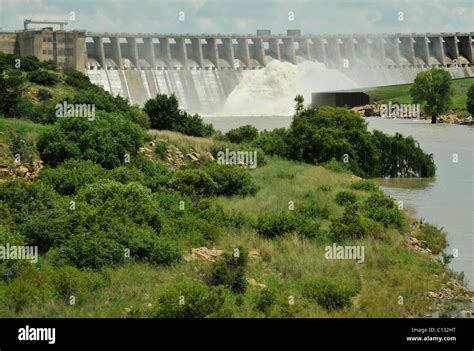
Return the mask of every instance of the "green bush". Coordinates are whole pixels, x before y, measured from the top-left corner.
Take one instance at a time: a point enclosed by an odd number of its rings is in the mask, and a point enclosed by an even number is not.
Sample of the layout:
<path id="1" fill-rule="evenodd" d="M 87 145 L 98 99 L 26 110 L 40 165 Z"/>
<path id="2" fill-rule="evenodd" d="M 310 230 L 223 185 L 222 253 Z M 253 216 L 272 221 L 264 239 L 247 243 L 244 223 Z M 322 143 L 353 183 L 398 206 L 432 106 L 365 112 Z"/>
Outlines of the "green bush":
<path id="1" fill-rule="evenodd" d="M 447 246 L 446 233 L 440 229 L 432 225 L 426 224 L 421 224 L 420 229 L 416 236 L 419 239 L 423 241 L 426 247 L 430 249 L 432 253 L 436 255 L 441 253 Z"/>
<path id="2" fill-rule="evenodd" d="M 105 177 L 106 173 L 106 170 L 100 166 L 90 161 L 70 159 L 64 162 L 55 168 L 47 167 L 41 173 L 39 179 L 43 182 L 50 185 L 61 195 L 71 195 L 76 194 L 79 189 L 88 184 L 96 181 Z"/>
<path id="3" fill-rule="evenodd" d="M 267 289 L 266 289 L 261 292 L 260 293 L 256 302 L 255 306 L 256 310 L 261 312 L 267 315 L 271 307 L 276 304 L 276 299 L 275 294 L 271 291 Z"/>
<path id="4" fill-rule="evenodd" d="M 273 238 L 278 237 L 291 232 L 296 231 L 300 223 L 300 219 L 291 211 L 282 211 L 263 216 L 258 219 L 257 229 L 257 233 L 262 236 L 268 238 Z"/>
<path id="5" fill-rule="evenodd" d="M 7 284 L 5 295 L 5 302 L 8 306 L 10 308 L 17 313 L 21 312 L 26 306 L 32 305 L 40 301 L 41 297 L 41 293 L 40 289 L 30 282 L 23 280 L 16 279 Z"/>
<path id="6" fill-rule="evenodd" d="M 162 160 L 166 159 L 168 147 L 167 143 L 162 141 L 157 141 L 156 144 L 155 152 L 159 157 Z"/>
<path id="7" fill-rule="evenodd" d="M 352 204 L 356 202 L 357 202 L 357 198 L 356 194 L 351 191 L 348 191 L 344 190 L 339 192 L 336 194 L 336 203 L 343 206 L 347 204 Z"/>
<path id="8" fill-rule="evenodd" d="M 43 88 L 39 88 L 37 92 L 37 96 L 40 101 L 46 101 L 50 100 L 53 96 L 51 92 L 48 90 Z"/>
<path id="9" fill-rule="evenodd" d="M 185 194 L 190 195 L 207 196 L 211 196 L 215 195 L 218 188 L 218 184 L 214 181 L 208 173 L 203 170 L 199 169 L 187 169 L 177 172 L 175 174 L 171 181 L 173 187 L 174 187 L 179 191 Z"/>
<path id="10" fill-rule="evenodd" d="M 213 127 L 209 124 L 205 124 L 200 116 L 196 114 L 192 116 L 183 110 L 180 110 L 178 101 L 175 95 L 168 96 L 163 94 L 158 94 L 156 97 L 147 101 L 144 106 L 144 112 L 149 116 L 151 128 L 156 129 L 177 131 L 189 135 L 201 137 L 211 135 L 213 132 Z"/>
<path id="11" fill-rule="evenodd" d="M 66 77 L 65 78 L 65 83 L 72 87 L 82 90 L 84 90 L 92 87 L 93 85 L 88 76 L 78 71 L 74 70 L 69 70 L 65 71 L 65 73 Z"/>
<path id="12" fill-rule="evenodd" d="M 332 219 L 329 230 L 332 237 L 336 242 L 343 242 L 349 239 L 360 239 L 370 235 L 375 237 L 379 236 L 382 229 L 376 222 L 361 215 L 358 211 L 358 207 L 354 204 L 348 204 L 345 208 L 342 218 Z"/>
<path id="13" fill-rule="evenodd" d="M 221 165 L 213 164 L 206 169 L 206 170 L 212 179 L 217 185 L 216 194 L 226 196 L 241 195 L 239 196 L 254 195 L 257 191 L 257 187 L 253 178 L 247 170 L 229 165 Z"/>
<path id="14" fill-rule="evenodd" d="M 22 95 L 25 90 L 26 86 L 26 80 L 23 75 L 21 71 L 11 68 L 10 69 L 0 70 L 0 114 L 2 114 L 6 117 L 14 117 L 16 116 L 21 117 L 21 113 L 19 113 L 19 109 L 21 104 L 23 100 Z"/>
<path id="15" fill-rule="evenodd" d="M 109 171 L 107 177 L 112 180 L 125 184 L 132 182 L 141 182 L 144 180 L 144 176 L 141 171 L 134 167 L 120 166 Z"/>
<path id="16" fill-rule="evenodd" d="M 286 138 L 288 133 L 285 128 L 278 128 L 271 131 L 264 131 L 260 133 L 258 137 L 253 141 L 252 145 L 256 146 L 262 149 L 266 154 L 273 155 L 279 155 L 286 158 L 288 151 L 288 146 Z"/>
<path id="17" fill-rule="evenodd" d="M 60 248 L 56 250 L 52 256 L 55 262 L 66 265 L 72 265 L 78 268 L 83 268 L 100 269 L 104 267 L 116 265 L 123 262 L 125 258 L 125 247 L 112 238 L 106 236 L 104 233 L 95 231 L 88 231 L 72 235 Z"/>
<path id="18" fill-rule="evenodd" d="M 89 121 L 84 118 L 62 118 L 56 122 L 54 126 L 47 128 L 40 133 L 37 145 L 43 161 L 47 164 L 55 166 L 67 159 L 74 158 L 89 160 L 109 169 L 117 167 L 125 162 L 126 155 L 134 157 L 144 142 L 144 132 L 138 125 L 125 119 L 121 114 L 98 111 L 95 121 Z"/>
<path id="19" fill-rule="evenodd" d="M 375 192 L 379 191 L 379 187 L 374 183 L 370 181 L 366 180 L 359 180 L 361 181 L 357 181 L 351 184 L 351 189 L 358 190 L 368 191 L 371 192 Z"/>
<path id="20" fill-rule="evenodd" d="M 254 126 L 250 125 L 246 125 L 230 130 L 225 134 L 225 136 L 230 142 L 234 143 L 239 144 L 243 142 L 247 142 L 248 143 L 253 141 L 257 138 L 258 134 L 258 131 Z"/>
<path id="21" fill-rule="evenodd" d="M 314 300 L 322 307 L 329 311 L 336 310 L 351 306 L 351 293 L 345 289 L 339 287 L 328 279 L 320 279 L 312 284 L 308 285 L 303 293 L 307 297 Z"/>
<path id="22" fill-rule="evenodd" d="M 214 131 L 212 124 L 208 124 L 203 122 L 203 120 L 198 114 L 190 115 L 182 111 L 179 115 L 180 117 L 175 125 L 170 129 L 187 135 L 199 137 L 207 137 L 212 135 Z"/>
<path id="23" fill-rule="evenodd" d="M 163 293 L 158 296 L 157 307 L 152 317 L 159 318 L 213 318 L 231 317 L 230 313 L 226 308 L 227 292 L 221 287 L 210 287 L 194 282 L 187 281 L 167 287 Z"/>
<path id="24" fill-rule="evenodd" d="M 54 270 L 51 277 L 51 284 L 58 297 L 68 302 L 71 296 L 77 296 L 79 292 L 84 293 L 93 291 L 103 286 L 105 282 L 101 274 L 93 271 L 85 270 L 80 270 L 74 267 L 66 266 Z"/>
<path id="25" fill-rule="evenodd" d="M 397 228 L 402 228 L 405 219 L 403 213 L 396 206 L 392 198 L 381 193 L 375 193 L 366 200 L 364 204 L 364 214 L 368 217 L 382 224 L 386 227 L 393 226 Z"/>
<path id="26" fill-rule="evenodd" d="M 474 115 L 474 84 L 471 84 L 471 85 L 468 90 L 467 95 L 466 108 L 468 112 L 472 115 Z"/>
<path id="27" fill-rule="evenodd" d="M 222 261 L 215 262 L 212 269 L 210 280 L 210 284 L 215 286 L 222 285 L 230 289 L 235 293 L 244 293 L 248 285 L 245 279 L 245 271 L 248 260 L 248 253 L 246 249 L 240 247 L 232 253 L 225 253 Z"/>
<path id="28" fill-rule="evenodd" d="M 157 265 L 170 265 L 179 262 L 181 259 L 181 251 L 179 246 L 173 241 L 163 238 L 159 237 L 154 240 L 151 252 L 150 251 L 149 261 Z"/>
<path id="29" fill-rule="evenodd" d="M 53 86 L 58 83 L 59 83 L 60 80 L 57 74 L 50 72 L 46 70 L 41 69 L 39 70 L 33 71 L 29 73 L 28 73 L 27 77 L 29 81 L 42 85 L 49 86 Z"/>

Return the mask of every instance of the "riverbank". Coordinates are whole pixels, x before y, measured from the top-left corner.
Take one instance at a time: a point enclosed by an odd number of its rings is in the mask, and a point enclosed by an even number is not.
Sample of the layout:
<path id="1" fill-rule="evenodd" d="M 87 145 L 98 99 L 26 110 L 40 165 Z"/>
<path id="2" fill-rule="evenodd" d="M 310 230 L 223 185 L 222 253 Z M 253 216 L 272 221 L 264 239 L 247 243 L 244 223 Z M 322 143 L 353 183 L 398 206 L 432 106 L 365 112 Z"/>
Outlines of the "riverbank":
<path id="1" fill-rule="evenodd" d="M 183 230 L 172 234 L 181 249 L 182 260 L 166 267 L 132 261 L 94 271 L 56 268 L 48 256 L 41 255 L 38 264 L 23 269 L 12 283 L 0 282 L 0 317 L 147 317 L 168 315 L 179 312 L 178 298 L 183 294 L 191 298 L 195 307 L 206 306 L 204 317 L 424 317 L 430 311 L 449 310 L 453 303 L 472 302 L 472 294 L 459 284 L 452 285 L 457 276 L 428 252 L 437 250 L 429 241 L 423 241 L 422 228 L 405 214 L 399 227 L 386 227 L 374 221 L 363 221 L 367 235 L 346 241 L 345 245 L 363 250 L 363 257 L 327 256 L 328 248 L 335 244 L 329 235 L 333 224 L 343 217 L 346 211 L 340 195 L 350 193 L 353 200 L 363 208 L 370 197 L 380 193 L 377 188 L 347 172 L 336 172 L 322 167 L 266 156 L 255 170 L 247 169 L 259 190 L 252 196 L 218 196 L 216 204 L 211 203 L 200 209 L 209 214 L 208 225 L 188 223 L 195 229 L 191 231 L 185 218 L 176 217 Z M 150 138 L 141 150 L 149 159 L 176 167 L 176 159 L 181 159 L 188 167 L 201 169 L 207 163 L 201 158 L 216 147 L 233 149 L 238 146 L 210 139 L 190 137 L 178 133 L 150 132 Z M 249 258 L 243 271 L 245 290 L 237 293 L 225 289 L 218 293 L 209 283 L 209 276 L 228 254 L 235 253 L 236 248 Z M 260 234 L 259 224 L 264 222 L 278 232 L 284 222 L 275 222 L 275 228 L 269 219 L 292 210 L 297 218 L 314 220 L 309 227 L 296 227 L 271 238 Z M 217 218 L 225 218 L 224 214 L 231 215 L 233 225 L 214 224 Z M 65 298 L 71 294 L 77 297 L 76 305 L 70 305 Z M 438 299 L 448 288 L 450 292 L 449 299 Z M 432 229 L 435 236 L 442 235 L 438 230 Z M 213 306 L 211 301 L 219 301 L 219 307 Z M 189 156 L 198 153 L 197 161 Z M 128 180 L 124 173 L 119 179 Z"/>
<path id="2" fill-rule="evenodd" d="M 383 112 L 382 104 L 374 103 L 364 105 L 351 108 L 351 109 L 359 114 L 363 117 L 376 117 L 388 119 L 431 120 L 431 117 L 419 111 L 415 114 L 411 113 L 399 113 L 398 105 L 395 107 L 397 108 L 396 112 L 387 112 L 387 108 Z M 448 113 L 438 116 L 437 123 L 466 125 L 470 126 L 474 125 L 473 117 L 463 110 L 450 110 Z"/>

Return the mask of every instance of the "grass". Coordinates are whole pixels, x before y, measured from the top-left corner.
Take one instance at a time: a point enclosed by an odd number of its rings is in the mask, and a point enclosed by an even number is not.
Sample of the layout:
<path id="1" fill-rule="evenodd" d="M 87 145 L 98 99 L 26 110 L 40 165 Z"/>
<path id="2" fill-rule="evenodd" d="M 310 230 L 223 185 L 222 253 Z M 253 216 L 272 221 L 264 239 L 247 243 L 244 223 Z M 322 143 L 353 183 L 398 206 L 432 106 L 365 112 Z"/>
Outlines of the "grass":
<path id="1" fill-rule="evenodd" d="M 393 103 L 411 104 L 412 102 L 409 91 L 412 85 L 413 84 L 406 84 L 402 85 L 398 85 L 375 88 L 364 91 L 376 100 L 375 101 L 379 103 L 387 103 L 390 101 Z M 453 80 L 452 84 L 454 92 L 453 98 L 452 109 L 464 110 L 466 109 L 467 91 L 472 84 L 474 84 L 474 78 L 468 78 Z"/>
<path id="2" fill-rule="evenodd" d="M 442 264 L 415 250 L 408 244 L 407 235 L 395 229 L 383 229 L 379 239 L 369 237 L 351 242 L 351 245 L 363 246 L 365 251 L 365 264 L 359 264 L 352 260 L 330 260 L 325 258 L 325 247 L 333 244 L 325 238 L 307 239 L 291 233 L 275 239 L 265 239 L 257 235 L 251 223 L 255 223 L 260 215 L 288 209 L 289 201 L 293 202 L 296 209 L 305 202 L 314 201 L 329 209 L 329 219 L 322 219 L 322 228 L 327 228 L 331 219 L 342 216 L 343 207 L 336 203 L 336 194 L 350 189 L 356 194 L 359 201 L 366 199 L 374 190 L 369 187 L 354 189 L 351 185 L 357 182 L 346 172 L 336 173 L 322 167 L 289 161 L 276 157 L 267 157 L 265 166 L 250 171 L 260 189 L 255 196 L 244 197 L 218 198 L 219 203 L 231 213 L 240 213 L 245 220 L 242 228 L 228 228 L 207 245 L 230 252 L 241 246 L 259 253 L 258 258 L 250 258 L 244 275 L 268 286 L 268 290 L 274 295 L 274 302 L 263 311 L 257 311 L 255 307 L 262 295 L 260 288 L 249 286 L 244 294 L 230 296 L 234 317 L 423 317 L 429 308 L 435 308 L 435 301 L 428 299 L 426 295 L 428 291 L 438 290 L 451 276 Z M 0 304 L 0 317 L 140 317 L 153 315 L 158 297 L 168 288 L 186 279 L 198 284 L 211 269 L 213 263 L 206 261 L 183 261 L 170 267 L 157 267 L 146 264 L 131 263 L 109 268 L 90 276 L 86 275 L 78 284 L 71 284 L 70 293 L 76 297 L 76 305 L 67 304 L 67 299 L 58 297 L 53 291 L 51 280 L 56 274 L 50 263 L 44 261 L 24 277 L 25 281 L 37 289 L 38 302 L 24 305 L 18 313 Z M 329 281 L 339 291 L 350 296 L 351 306 L 329 311 L 317 303 L 317 296 L 311 292 L 311 287 L 322 281 Z M 207 150 L 215 143 L 207 139 L 184 136 L 178 133 L 162 131 L 150 131 L 152 135 L 157 136 L 182 149 L 190 147 L 200 152 Z M 16 120 L 0 120 L 0 126 L 18 127 L 20 133 L 35 133 L 42 127 L 27 122 Z M 0 281 L 0 301 L 2 297 L 4 283 Z M 191 247 L 187 247 L 183 254 L 189 254 Z"/>
<path id="3" fill-rule="evenodd" d="M 13 160 L 14 157 L 9 146 L 12 144 L 15 137 L 19 137 L 24 141 L 26 154 L 32 154 L 37 159 L 40 157 L 36 149 L 36 142 L 38 134 L 45 126 L 26 120 L 0 117 L 0 164 L 10 164 Z"/>

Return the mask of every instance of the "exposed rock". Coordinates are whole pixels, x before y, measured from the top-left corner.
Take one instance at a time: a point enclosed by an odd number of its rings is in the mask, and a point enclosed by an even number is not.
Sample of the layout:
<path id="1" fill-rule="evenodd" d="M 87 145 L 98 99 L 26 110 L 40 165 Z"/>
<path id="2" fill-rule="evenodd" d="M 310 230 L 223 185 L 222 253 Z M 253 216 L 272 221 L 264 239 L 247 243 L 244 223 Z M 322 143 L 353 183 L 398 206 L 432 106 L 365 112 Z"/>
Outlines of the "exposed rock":
<path id="1" fill-rule="evenodd" d="M 223 255 L 224 251 L 222 250 L 213 249 L 209 249 L 206 247 L 201 247 L 199 248 L 192 248 L 191 251 L 191 255 L 186 256 L 183 258 L 187 261 L 189 261 L 197 259 L 205 261 L 213 261 L 218 257 L 222 255 Z"/>
<path id="2" fill-rule="evenodd" d="M 209 152 L 207 152 L 206 155 L 207 156 L 209 160 L 214 161 L 215 161 L 215 159 L 213 155 Z"/>
<path id="3" fill-rule="evenodd" d="M 193 161 L 195 162 L 199 161 L 199 158 L 195 156 L 195 153 L 188 153 L 187 156 L 189 158 Z"/>
<path id="4" fill-rule="evenodd" d="M 267 289 L 268 287 L 267 285 L 262 283 L 258 283 L 254 278 L 249 278 L 248 277 L 247 282 L 250 286 L 258 287 L 263 290 L 263 289 Z"/>
<path id="5" fill-rule="evenodd" d="M 251 250 L 250 252 L 249 250 L 248 256 L 251 258 L 257 259 L 260 258 L 260 255 L 258 251 L 256 250 Z"/>

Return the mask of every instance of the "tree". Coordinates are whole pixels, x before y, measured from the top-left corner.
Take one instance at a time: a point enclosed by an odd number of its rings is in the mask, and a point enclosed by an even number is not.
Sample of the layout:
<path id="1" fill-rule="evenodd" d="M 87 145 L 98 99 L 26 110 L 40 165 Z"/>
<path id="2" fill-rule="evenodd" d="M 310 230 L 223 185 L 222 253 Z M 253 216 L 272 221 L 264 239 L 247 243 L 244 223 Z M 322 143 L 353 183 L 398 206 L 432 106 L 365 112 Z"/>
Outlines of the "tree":
<path id="1" fill-rule="evenodd" d="M 474 84 L 472 84 L 468 90 L 467 94 L 467 98 L 466 107 L 469 113 L 471 113 L 471 115 L 474 115 Z"/>
<path id="2" fill-rule="evenodd" d="M 150 118 L 150 122 L 151 128 L 163 130 L 171 130 L 193 136 L 203 137 L 211 135 L 214 131 L 212 125 L 204 123 L 201 117 L 197 114 L 191 115 L 179 108 L 178 100 L 174 94 L 168 96 L 164 94 L 158 94 L 155 98 L 147 101 L 144 106 L 144 110 Z"/>
<path id="3" fill-rule="evenodd" d="M 164 94 L 158 94 L 155 98 L 147 101 L 144 106 L 144 110 L 150 118 L 150 122 L 151 128 L 156 129 L 166 129 L 171 130 L 172 128 L 179 119 L 180 115 L 178 114 L 180 113 L 178 101 L 175 95 L 168 96 Z"/>
<path id="4" fill-rule="evenodd" d="M 26 80 L 22 74 L 19 70 L 10 69 L 0 73 L 0 113 L 3 113 L 5 116 L 10 117 L 17 115 L 17 109 L 18 105 L 22 102 L 22 95 L 25 89 L 25 84 Z"/>
<path id="5" fill-rule="evenodd" d="M 304 109 L 304 104 L 303 106 L 304 101 L 304 97 L 301 95 L 297 95 L 294 100 L 296 102 L 295 111 L 295 115 L 299 115 Z"/>
<path id="6" fill-rule="evenodd" d="M 440 69 L 433 68 L 431 70 L 418 73 L 411 89 L 410 90 L 410 94 L 414 103 L 419 103 L 424 105 L 424 111 L 432 117 L 431 123 L 436 123 L 439 115 L 447 111 L 451 103 L 453 93 L 451 85 L 451 76 L 447 71 Z"/>

